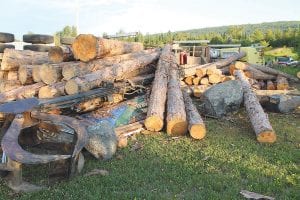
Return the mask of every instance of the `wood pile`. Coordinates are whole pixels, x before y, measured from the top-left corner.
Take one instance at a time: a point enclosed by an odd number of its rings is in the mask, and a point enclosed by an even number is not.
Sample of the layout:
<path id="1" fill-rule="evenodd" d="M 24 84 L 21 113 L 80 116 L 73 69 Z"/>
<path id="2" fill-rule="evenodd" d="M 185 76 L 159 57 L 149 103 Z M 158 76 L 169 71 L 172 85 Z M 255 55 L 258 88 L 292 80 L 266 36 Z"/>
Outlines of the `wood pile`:
<path id="1" fill-rule="evenodd" d="M 97 158 L 109 159 L 115 153 L 116 147 L 126 147 L 128 138 L 142 131 L 146 133 L 164 131 L 171 137 L 185 136 L 188 132 L 192 138 L 199 140 L 206 136 L 206 126 L 199 112 L 190 95 L 190 90 L 197 99 L 207 90 L 217 84 L 232 80 L 238 80 L 242 86 L 239 90 L 243 95 L 245 108 L 257 138 L 259 142 L 272 143 L 276 141 L 276 135 L 260 103 L 274 94 L 279 94 L 299 96 L 299 91 L 293 89 L 290 85 L 291 81 L 299 81 L 299 79 L 290 75 L 269 67 L 254 65 L 238 61 L 245 56 L 245 52 L 240 52 L 220 61 L 199 65 L 184 67 L 178 65 L 171 45 L 167 45 L 162 49 L 155 49 L 143 50 L 142 43 L 132 43 L 100 38 L 87 34 L 82 34 L 73 39 L 62 39 L 62 46 L 52 48 L 47 52 L 40 52 L 28 50 L 17 50 L 6 48 L 1 58 L 0 85 L 0 109 L 9 107 L 14 111 L 4 116 L 5 122 L 2 128 L 2 135 L 6 132 L 12 133 L 15 139 L 14 144 L 19 153 L 24 153 L 17 140 L 23 127 L 27 128 L 33 126 L 42 136 L 45 127 L 54 132 L 73 132 L 72 136 L 64 134 L 65 139 L 72 143 L 75 137 L 74 151 L 67 155 L 39 156 L 27 153 L 28 157 L 20 155 L 14 155 L 13 148 L 6 144 L 4 145 L 9 155 L 15 158 L 16 163 L 23 161 L 29 164 L 44 163 L 62 158 L 71 160 L 70 174 L 74 174 L 74 167 L 82 156 L 79 151 L 84 147 Z M 51 38 L 43 35 L 26 36 L 25 40 L 35 44 L 51 42 Z M 105 140 L 106 134 L 111 135 L 108 145 L 99 140 Z M 300 98 L 293 98 L 292 103 L 296 105 Z M 36 158 L 36 162 L 29 160 L 29 156 Z M 106 119 L 105 124 L 106 128 L 102 128 L 103 119 Z M 57 124 L 49 125 L 47 121 L 53 121 Z M 11 142 L 11 138 L 6 136 L 5 141 Z M 96 143 L 88 139 L 95 138 Z M 27 106 L 34 103 L 34 107 Z M 60 122 L 66 123 L 64 127 Z M 68 128 L 69 123 L 73 128 Z"/>

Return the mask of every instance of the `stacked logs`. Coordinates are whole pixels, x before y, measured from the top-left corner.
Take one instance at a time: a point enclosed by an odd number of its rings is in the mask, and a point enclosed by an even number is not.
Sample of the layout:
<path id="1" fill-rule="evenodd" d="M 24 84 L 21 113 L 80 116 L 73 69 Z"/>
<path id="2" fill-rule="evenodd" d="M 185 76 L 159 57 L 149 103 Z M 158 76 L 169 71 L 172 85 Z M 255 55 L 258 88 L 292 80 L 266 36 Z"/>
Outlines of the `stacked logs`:
<path id="1" fill-rule="evenodd" d="M 265 66 L 255 65 L 243 62 L 237 60 L 243 57 L 245 54 L 242 52 L 230 57 L 224 61 L 220 62 L 210 63 L 202 65 L 198 65 L 186 68 L 181 68 L 181 85 L 190 87 L 195 97 L 200 97 L 202 93 L 213 85 L 227 81 L 235 79 L 234 72 L 236 70 L 242 70 L 247 78 L 249 79 L 249 82 L 252 88 L 256 90 L 277 90 L 284 91 L 290 89 L 289 81 L 299 81 L 298 78 L 275 69 Z"/>
<path id="2" fill-rule="evenodd" d="M 127 87 L 121 92 L 126 92 L 130 89 L 150 83 L 154 76 L 155 66 L 154 65 L 160 54 L 160 49 L 143 50 L 143 45 L 139 43 L 132 43 L 101 39 L 90 35 L 80 35 L 74 40 L 75 50 L 78 56 L 78 51 L 85 51 L 77 46 L 93 46 L 98 51 L 99 56 L 84 62 L 81 61 L 79 56 L 79 61 L 75 61 L 71 59 L 64 59 L 53 62 L 51 52 L 40 52 L 28 50 L 23 50 L 5 49 L 3 56 L 3 61 L 0 66 L 5 80 L 0 83 L 0 100 L 2 103 L 14 100 L 32 97 L 36 97 L 44 99 L 55 98 L 68 95 L 74 95 L 98 88 L 108 83 L 119 82 L 113 84 Z M 32 37 L 26 36 L 24 40 L 34 42 L 50 42 L 48 37 L 40 35 L 37 37 Z M 89 40 L 92 36 L 98 43 L 89 44 Z M 71 43 L 68 39 L 64 43 Z"/>
<path id="3" fill-rule="evenodd" d="M 180 136 L 184 135 L 189 131 L 192 138 L 201 139 L 205 136 L 206 130 L 202 119 L 189 96 L 181 91 L 179 75 L 179 69 L 170 45 L 166 45 L 163 50 L 158 63 L 157 66 L 148 105 L 147 117 L 144 123 L 147 130 L 152 131 L 161 131 L 166 123 L 166 131 L 169 136 Z"/>

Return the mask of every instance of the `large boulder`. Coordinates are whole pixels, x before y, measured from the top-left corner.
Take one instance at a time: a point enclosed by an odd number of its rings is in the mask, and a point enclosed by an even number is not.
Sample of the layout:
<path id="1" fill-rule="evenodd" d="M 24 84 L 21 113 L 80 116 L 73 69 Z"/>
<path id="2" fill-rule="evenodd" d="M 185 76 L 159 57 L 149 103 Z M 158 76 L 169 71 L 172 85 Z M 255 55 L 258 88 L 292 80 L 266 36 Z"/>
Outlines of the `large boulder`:
<path id="1" fill-rule="evenodd" d="M 300 106 L 300 96 L 292 96 L 281 94 L 283 95 L 273 95 L 269 97 L 268 96 L 268 101 L 262 102 L 262 106 L 267 110 L 273 112 L 285 113 L 290 113 L 294 111 L 294 110 L 298 111 Z"/>
<path id="2" fill-rule="evenodd" d="M 232 81 L 228 81 L 214 86 L 209 89 L 202 94 L 201 101 L 203 102 L 203 106 L 201 110 L 204 114 L 220 118 L 228 113 L 238 110 L 243 100 L 243 94 L 242 87 L 239 81 L 233 80 Z"/>

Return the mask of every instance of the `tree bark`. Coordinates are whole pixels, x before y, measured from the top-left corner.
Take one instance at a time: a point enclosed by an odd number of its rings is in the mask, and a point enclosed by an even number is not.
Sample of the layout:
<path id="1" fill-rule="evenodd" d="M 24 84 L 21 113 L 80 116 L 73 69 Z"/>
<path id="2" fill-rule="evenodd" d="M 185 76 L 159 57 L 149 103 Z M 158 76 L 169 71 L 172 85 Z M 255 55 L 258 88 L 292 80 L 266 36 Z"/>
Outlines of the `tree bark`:
<path id="1" fill-rule="evenodd" d="M 55 83 L 52 83 L 54 84 L 44 86 L 39 89 L 38 96 L 40 98 L 52 98 L 61 96 L 65 95 L 64 87 L 66 82 L 59 82 Z"/>
<path id="2" fill-rule="evenodd" d="M 50 48 L 48 53 L 49 61 L 53 63 L 57 63 L 64 62 L 74 61 L 75 60 L 74 57 L 71 47 L 66 45 L 64 46 L 55 46 Z"/>
<path id="3" fill-rule="evenodd" d="M 240 52 L 229 57 L 225 59 L 215 62 L 217 68 L 222 68 L 232 63 L 233 62 L 238 60 L 246 56 L 246 52 L 240 51 Z"/>
<path id="4" fill-rule="evenodd" d="M 64 78 L 64 80 L 69 80 L 75 77 L 79 76 L 83 76 L 90 73 L 104 68 L 105 67 L 111 66 L 117 63 L 120 63 L 127 60 L 140 58 L 151 53 L 158 52 L 157 48 L 153 50 L 151 49 L 152 50 L 147 50 L 131 53 L 109 57 L 108 57 L 101 59 L 92 60 L 92 61 L 86 63 L 82 62 L 75 62 L 59 63 L 58 65 L 62 66 L 62 74 Z"/>
<path id="5" fill-rule="evenodd" d="M 259 102 L 255 94 L 252 90 L 250 85 L 247 79 L 241 70 L 235 70 L 235 75 L 240 81 L 242 85 L 244 94 L 244 104 L 246 108 L 247 113 L 249 117 L 253 128 L 259 142 L 268 143 L 272 143 L 276 141 L 276 135 L 269 121 L 268 117 L 266 113 L 264 113 L 263 109 L 259 103 Z"/>
<path id="6" fill-rule="evenodd" d="M 1 65 L 1 69 L 4 70 L 18 70 L 19 66 L 28 64 L 31 65 L 48 63 L 48 56 L 46 52 L 38 52 L 27 50 L 23 50 L 5 49 Z"/>
<path id="7" fill-rule="evenodd" d="M 234 71 L 238 69 L 244 71 L 245 71 L 245 75 L 249 78 L 260 80 L 268 80 L 275 79 L 277 78 L 273 75 L 267 74 L 243 62 L 238 62 L 237 60 L 234 65 L 230 65 L 230 69 L 229 69 L 231 74 L 233 75 Z"/>
<path id="8" fill-rule="evenodd" d="M 168 72 L 169 70 L 170 64 L 171 50 L 171 45 L 166 45 L 163 49 L 158 62 L 154 80 L 152 86 L 150 98 L 148 104 L 148 108 L 147 117 L 145 121 L 145 126 L 147 130 L 152 131 L 161 131 L 164 125 L 164 119 L 165 105 L 167 97 Z"/>
<path id="9" fill-rule="evenodd" d="M 107 56 L 111 56 L 124 54 L 143 50 L 143 46 L 142 43 L 125 42 L 100 38 L 98 38 L 90 34 L 80 34 L 80 35 L 76 37 L 72 45 L 73 52 L 75 58 L 85 62 L 98 58 L 102 58 Z"/>
<path id="10" fill-rule="evenodd" d="M 286 78 L 280 75 L 277 77 L 277 89 L 280 90 L 288 90 L 289 86 L 288 82 Z"/>
<path id="11" fill-rule="evenodd" d="M 109 81 L 120 80 L 124 79 L 124 74 L 128 74 L 126 73 L 137 70 L 145 67 L 158 59 L 160 53 L 159 52 L 155 52 L 150 54 L 149 54 L 137 59 L 128 60 L 114 65 L 109 67 L 106 67 L 102 69 L 86 75 L 79 77 L 74 78 L 68 81 L 67 82 L 65 86 L 65 90 L 67 94 L 74 94 L 86 91 L 100 86 L 103 81 Z"/>
<path id="12" fill-rule="evenodd" d="M 186 113 L 188 122 L 188 129 L 191 136 L 192 137 L 195 139 L 200 139 L 204 138 L 206 134 L 206 130 L 205 125 L 196 107 L 193 103 L 192 100 L 187 92 L 183 91 L 183 95 L 185 106 Z"/>
<path id="13" fill-rule="evenodd" d="M 275 75 L 275 76 L 280 75 L 288 79 L 293 81 L 297 82 L 300 80 L 296 77 L 294 77 L 294 76 L 280 71 L 266 66 L 262 66 L 250 64 L 248 64 L 252 67 L 265 73 Z"/>
<path id="14" fill-rule="evenodd" d="M 182 92 L 180 88 L 179 75 L 178 73 L 179 71 L 176 63 L 175 56 L 171 54 L 171 64 L 169 70 L 168 84 L 167 103 L 167 120 L 166 118 L 167 126 L 167 134 L 172 136 L 176 136 L 185 135 L 187 131 L 187 126 L 188 126 L 186 118 L 185 106 L 184 104 Z"/>
<path id="15" fill-rule="evenodd" d="M 40 88 L 46 84 L 40 82 L 31 85 L 21 86 L 17 88 L 0 94 L 0 103 L 2 103 L 19 99 L 28 98 L 34 97 L 37 93 Z"/>

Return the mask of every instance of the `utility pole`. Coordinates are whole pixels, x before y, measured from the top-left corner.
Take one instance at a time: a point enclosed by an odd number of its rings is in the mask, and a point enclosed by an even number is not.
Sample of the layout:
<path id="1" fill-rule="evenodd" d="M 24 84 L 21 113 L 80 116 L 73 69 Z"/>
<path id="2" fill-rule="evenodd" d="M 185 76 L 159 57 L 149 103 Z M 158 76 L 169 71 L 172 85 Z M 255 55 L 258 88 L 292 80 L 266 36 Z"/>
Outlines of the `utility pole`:
<path id="1" fill-rule="evenodd" d="M 75 10 L 76 16 L 76 24 L 77 34 L 79 34 L 79 0 L 76 0 Z"/>

